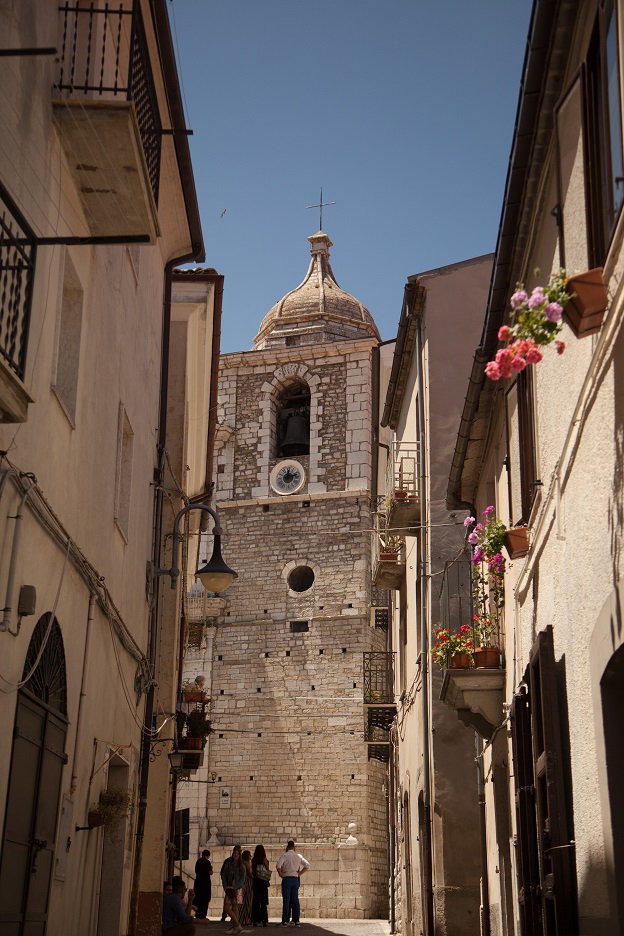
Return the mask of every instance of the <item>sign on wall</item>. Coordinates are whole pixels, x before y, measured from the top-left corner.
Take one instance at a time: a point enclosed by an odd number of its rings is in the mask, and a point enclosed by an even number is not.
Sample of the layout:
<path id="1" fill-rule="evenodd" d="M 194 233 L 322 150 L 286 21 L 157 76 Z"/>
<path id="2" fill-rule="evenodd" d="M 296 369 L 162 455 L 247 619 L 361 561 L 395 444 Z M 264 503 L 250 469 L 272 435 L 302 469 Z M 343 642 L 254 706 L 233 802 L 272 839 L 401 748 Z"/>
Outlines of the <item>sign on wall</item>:
<path id="1" fill-rule="evenodd" d="M 220 788 L 220 808 L 230 808 L 231 796 L 231 786 L 224 786 Z"/>

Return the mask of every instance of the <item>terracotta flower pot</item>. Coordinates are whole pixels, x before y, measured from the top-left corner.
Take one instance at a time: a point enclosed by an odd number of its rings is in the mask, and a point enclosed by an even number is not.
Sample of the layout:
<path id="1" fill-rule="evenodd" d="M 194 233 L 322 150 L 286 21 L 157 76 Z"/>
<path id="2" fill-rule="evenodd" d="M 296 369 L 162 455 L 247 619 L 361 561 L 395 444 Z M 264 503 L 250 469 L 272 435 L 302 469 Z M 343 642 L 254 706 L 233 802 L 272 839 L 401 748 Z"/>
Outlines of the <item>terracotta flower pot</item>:
<path id="1" fill-rule="evenodd" d="M 603 267 L 597 267 L 582 274 L 568 278 L 566 282 L 566 291 L 577 293 L 570 300 L 564 309 L 564 316 L 577 338 L 583 337 L 599 332 L 608 304 L 608 296 L 603 279 Z"/>
<path id="2" fill-rule="evenodd" d="M 474 650 L 474 660 L 475 668 L 485 668 L 496 669 L 500 668 L 501 656 L 501 649 L 493 647 L 481 647 Z"/>
<path id="3" fill-rule="evenodd" d="M 190 750 L 203 750 L 203 738 L 197 737 L 187 737 L 180 739 L 178 747 L 181 749 Z"/>
<path id="4" fill-rule="evenodd" d="M 460 652 L 452 656 L 450 662 L 450 668 L 466 669 L 471 667 L 472 659 L 469 653 Z"/>
<path id="5" fill-rule="evenodd" d="M 528 531 L 526 527 L 515 527 L 506 531 L 504 541 L 505 547 L 511 559 L 516 559 L 525 556 L 528 552 L 529 548 Z"/>
<path id="6" fill-rule="evenodd" d="M 400 501 L 404 501 L 408 499 L 408 491 L 399 489 L 394 491 L 394 496 L 395 500 Z"/>
<path id="7" fill-rule="evenodd" d="M 398 559 L 398 552 L 380 552 L 380 562 L 392 562 L 396 563 Z"/>

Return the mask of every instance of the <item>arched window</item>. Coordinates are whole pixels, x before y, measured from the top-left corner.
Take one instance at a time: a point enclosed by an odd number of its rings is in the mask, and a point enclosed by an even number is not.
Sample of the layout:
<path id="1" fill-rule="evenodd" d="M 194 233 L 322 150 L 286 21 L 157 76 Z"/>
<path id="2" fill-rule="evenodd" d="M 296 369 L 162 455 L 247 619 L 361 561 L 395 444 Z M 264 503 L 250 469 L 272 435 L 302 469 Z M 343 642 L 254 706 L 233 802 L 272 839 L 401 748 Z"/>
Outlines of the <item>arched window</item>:
<path id="1" fill-rule="evenodd" d="M 276 405 L 276 433 L 275 438 L 276 444 L 275 457 L 286 457 L 300 455 L 308 455 L 310 450 L 310 391 L 306 383 L 300 380 L 296 380 L 286 386 L 279 394 Z"/>
<path id="2" fill-rule="evenodd" d="M 22 680 L 28 679 L 24 687 L 43 702 L 66 716 L 67 712 L 67 688 L 65 658 L 62 635 L 56 617 L 51 621 L 51 613 L 46 613 L 39 620 L 32 635 L 25 662 Z"/>

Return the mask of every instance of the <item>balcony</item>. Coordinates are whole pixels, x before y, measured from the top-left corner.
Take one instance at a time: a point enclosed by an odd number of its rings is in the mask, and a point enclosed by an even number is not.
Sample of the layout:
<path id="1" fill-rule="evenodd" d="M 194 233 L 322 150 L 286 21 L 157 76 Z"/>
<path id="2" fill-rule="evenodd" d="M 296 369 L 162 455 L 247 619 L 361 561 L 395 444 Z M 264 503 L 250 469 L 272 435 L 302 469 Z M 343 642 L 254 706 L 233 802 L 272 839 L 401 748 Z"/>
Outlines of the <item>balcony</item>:
<path id="1" fill-rule="evenodd" d="M 388 762 L 390 758 L 391 744 L 389 731 L 367 724 L 364 727 L 364 739 L 368 749 L 368 759 L 375 759 L 384 762 Z"/>
<path id="2" fill-rule="evenodd" d="M 377 514 L 375 520 L 377 535 L 373 535 L 372 560 L 372 588 L 378 590 L 399 589 L 405 577 L 405 542 L 391 544 L 393 537 L 383 530 L 385 519 L 382 514 Z"/>
<path id="3" fill-rule="evenodd" d="M 115 237 L 121 242 L 142 239 L 154 243 L 158 233 L 157 214 L 161 153 L 162 129 L 139 0 L 122 0 L 114 5 L 98 0 L 82 6 L 76 1 L 60 4 L 60 27 L 58 71 L 54 90 L 53 113 L 60 139 L 92 237 Z"/>
<path id="4" fill-rule="evenodd" d="M 23 384 L 24 379 L 35 271 L 36 247 L 34 234 L 4 186 L 0 182 L 0 422 L 7 423 L 25 422 L 28 405 L 32 401 Z"/>
<path id="5" fill-rule="evenodd" d="M 420 497 L 418 487 L 418 464 L 419 450 L 418 443 L 394 442 L 391 446 L 386 470 L 385 493 L 387 525 L 402 535 L 417 535 L 421 520 Z"/>
<path id="6" fill-rule="evenodd" d="M 456 711 L 459 719 L 463 724 L 475 730 L 483 737 L 489 740 L 497 727 L 501 725 L 504 719 L 503 712 L 503 695 L 505 683 L 505 671 L 501 669 L 470 668 L 466 669 L 449 668 L 445 672 L 444 679 L 439 699 Z"/>
<path id="7" fill-rule="evenodd" d="M 395 654 L 391 652 L 364 652 L 363 657 L 363 700 L 366 712 L 368 729 L 380 729 L 385 731 L 389 729 L 396 714 L 396 706 L 394 698 L 394 660 Z"/>

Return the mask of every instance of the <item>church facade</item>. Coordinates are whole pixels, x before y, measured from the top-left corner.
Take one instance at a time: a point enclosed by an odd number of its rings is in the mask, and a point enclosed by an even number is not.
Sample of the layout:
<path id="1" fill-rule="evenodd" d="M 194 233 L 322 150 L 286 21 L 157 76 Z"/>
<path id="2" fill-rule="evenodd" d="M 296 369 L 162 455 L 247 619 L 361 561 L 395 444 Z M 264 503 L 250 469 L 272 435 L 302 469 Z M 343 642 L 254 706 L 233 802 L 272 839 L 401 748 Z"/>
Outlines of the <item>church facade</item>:
<path id="1" fill-rule="evenodd" d="M 263 842 L 271 858 L 292 837 L 312 864 L 301 889 L 302 910 L 307 916 L 375 917 L 387 913 L 388 871 L 385 763 L 369 757 L 365 741 L 362 681 L 364 653 L 386 651 L 386 632 L 371 626 L 371 551 L 374 411 L 373 378 L 379 335 L 369 311 L 337 285 L 329 263 L 330 239 L 321 231 L 309 238 L 312 258 L 304 282 L 273 307 L 263 321 L 252 350 L 220 357 L 215 497 L 227 543 L 227 559 L 241 574 L 224 596 L 202 639 L 187 654 L 185 676 L 204 675 L 212 700 L 212 729 L 204 759 L 206 813 L 194 842 L 203 848 L 210 830 L 214 858 L 222 852 L 214 845 Z M 205 794 L 192 792 L 196 809 Z"/>

